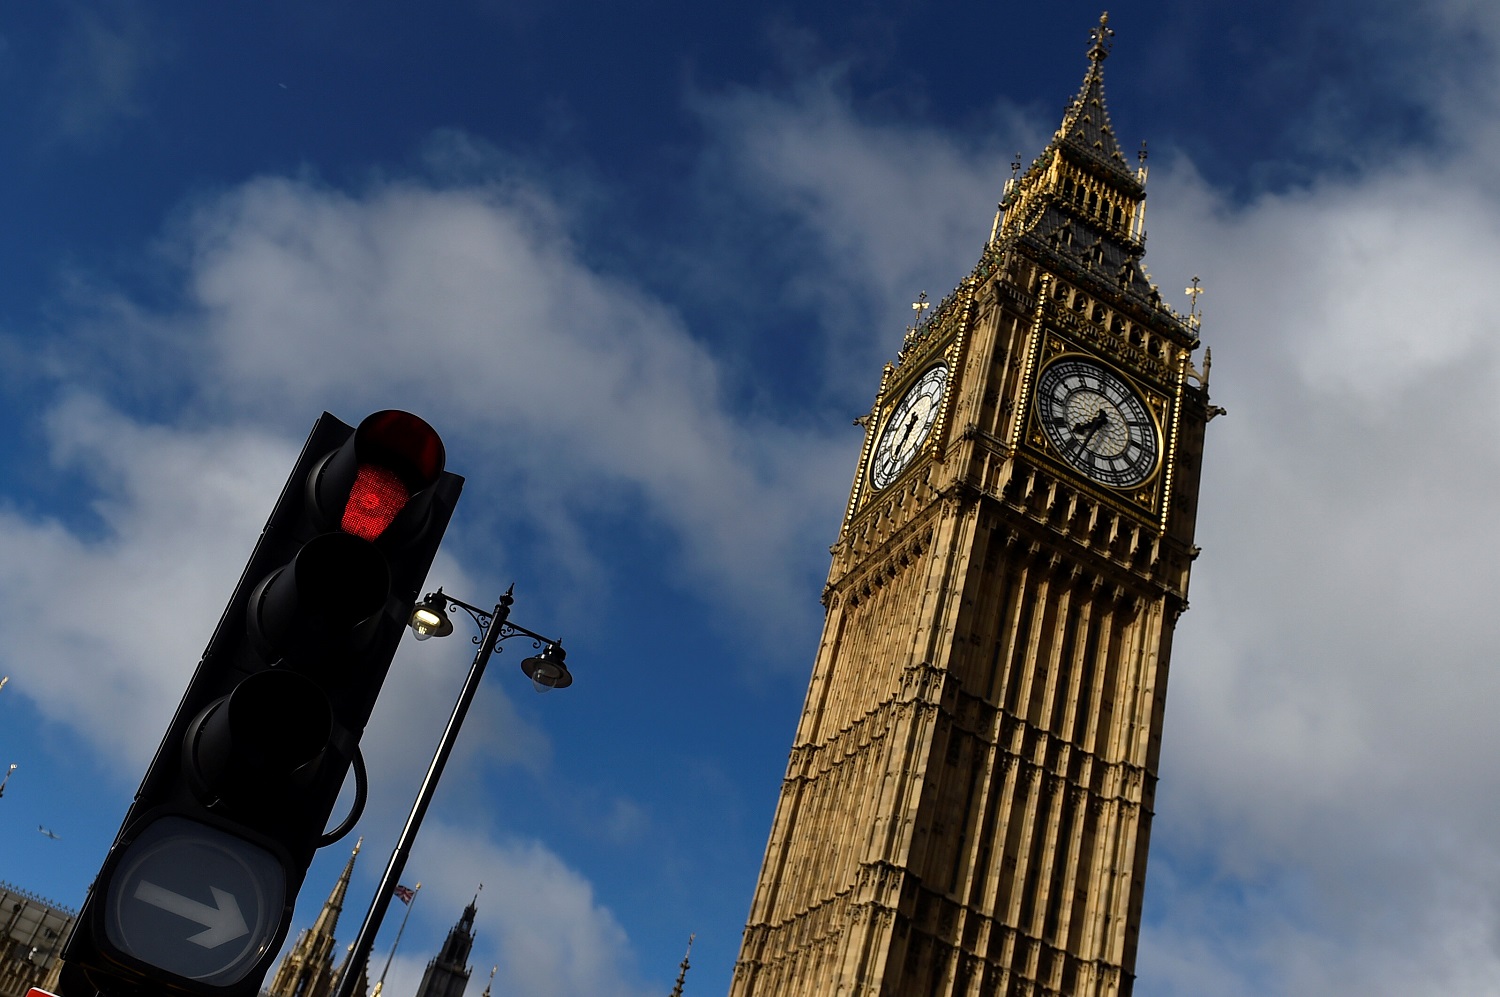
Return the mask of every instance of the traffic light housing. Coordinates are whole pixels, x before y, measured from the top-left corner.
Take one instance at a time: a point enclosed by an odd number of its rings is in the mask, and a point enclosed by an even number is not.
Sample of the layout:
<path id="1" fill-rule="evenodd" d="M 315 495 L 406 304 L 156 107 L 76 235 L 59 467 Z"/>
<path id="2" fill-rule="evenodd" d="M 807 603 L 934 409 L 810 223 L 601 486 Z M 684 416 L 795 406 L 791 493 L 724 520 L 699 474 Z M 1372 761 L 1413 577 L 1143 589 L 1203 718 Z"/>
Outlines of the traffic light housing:
<path id="1" fill-rule="evenodd" d="M 131 997 L 172 993 L 217 997 L 249 997 L 257 993 L 289 927 L 295 900 L 315 851 L 349 832 L 365 802 L 366 780 L 358 744 L 461 490 L 463 478 L 445 471 L 443 442 L 426 422 L 408 413 L 387 409 L 351 427 L 326 413 L 316 422 L 83 906 L 65 951 L 61 990 L 64 997 Z M 355 776 L 354 802 L 335 828 L 326 827 L 351 768 Z"/>

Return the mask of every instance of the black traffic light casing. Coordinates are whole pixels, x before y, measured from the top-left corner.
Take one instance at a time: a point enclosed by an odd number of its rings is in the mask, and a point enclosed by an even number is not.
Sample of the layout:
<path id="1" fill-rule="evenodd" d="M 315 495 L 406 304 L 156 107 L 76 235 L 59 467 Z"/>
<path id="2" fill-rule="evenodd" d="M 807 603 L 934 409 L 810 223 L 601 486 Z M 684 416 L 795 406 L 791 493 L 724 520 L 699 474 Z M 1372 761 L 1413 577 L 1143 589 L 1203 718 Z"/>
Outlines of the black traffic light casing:
<path id="1" fill-rule="evenodd" d="M 444 470 L 444 446 L 429 425 L 406 412 L 378 411 L 354 429 L 326 413 L 316 422 L 86 900 L 64 954 L 63 997 L 181 994 L 246 997 L 257 993 L 288 929 L 298 891 L 316 850 L 348 832 L 365 800 L 365 778 L 357 746 L 460 493 L 463 479 Z M 352 808 L 331 833 L 327 827 L 350 768 L 357 778 Z"/>

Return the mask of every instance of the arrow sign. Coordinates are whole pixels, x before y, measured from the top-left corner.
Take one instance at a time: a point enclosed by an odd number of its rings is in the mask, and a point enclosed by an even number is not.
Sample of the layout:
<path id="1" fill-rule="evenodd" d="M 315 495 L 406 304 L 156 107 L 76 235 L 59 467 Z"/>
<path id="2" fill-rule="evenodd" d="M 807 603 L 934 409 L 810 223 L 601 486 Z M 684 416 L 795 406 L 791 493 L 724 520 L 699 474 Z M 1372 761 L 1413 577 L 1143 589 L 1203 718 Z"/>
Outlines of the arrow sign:
<path id="1" fill-rule="evenodd" d="M 189 937 L 188 941 L 206 948 L 213 948 L 248 934 L 249 928 L 234 895 L 210 885 L 215 905 L 210 906 L 166 889 L 154 883 L 143 880 L 137 886 L 133 896 L 137 899 L 204 926 L 207 930 Z"/>
<path id="2" fill-rule="evenodd" d="M 155 980 L 170 983 L 172 993 L 218 993 L 224 988 L 235 988 L 266 968 L 261 964 L 271 958 L 290 918 L 284 867 L 276 856 L 260 845 L 196 820 L 168 813 L 145 825 L 103 872 L 103 941 L 120 955 L 151 967 Z"/>

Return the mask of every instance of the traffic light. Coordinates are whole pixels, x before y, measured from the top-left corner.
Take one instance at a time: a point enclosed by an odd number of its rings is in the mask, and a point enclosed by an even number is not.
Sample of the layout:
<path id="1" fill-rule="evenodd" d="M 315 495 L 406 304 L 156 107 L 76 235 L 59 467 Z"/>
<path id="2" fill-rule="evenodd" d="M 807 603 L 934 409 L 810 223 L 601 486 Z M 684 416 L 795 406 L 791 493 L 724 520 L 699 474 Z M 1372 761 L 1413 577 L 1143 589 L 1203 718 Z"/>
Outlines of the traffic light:
<path id="1" fill-rule="evenodd" d="M 443 442 L 427 423 L 410 413 L 388 410 L 371 415 L 353 429 L 325 412 L 314 426 L 83 906 L 64 954 L 63 997 L 118 997 L 171 994 L 249 997 L 257 993 L 289 927 L 295 900 L 315 851 L 348 833 L 365 804 L 366 778 L 358 744 L 461 490 L 463 478 L 445 471 Z M 354 800 L 334 828 L 327 827 L 350 769 L 354 772 Z"/>

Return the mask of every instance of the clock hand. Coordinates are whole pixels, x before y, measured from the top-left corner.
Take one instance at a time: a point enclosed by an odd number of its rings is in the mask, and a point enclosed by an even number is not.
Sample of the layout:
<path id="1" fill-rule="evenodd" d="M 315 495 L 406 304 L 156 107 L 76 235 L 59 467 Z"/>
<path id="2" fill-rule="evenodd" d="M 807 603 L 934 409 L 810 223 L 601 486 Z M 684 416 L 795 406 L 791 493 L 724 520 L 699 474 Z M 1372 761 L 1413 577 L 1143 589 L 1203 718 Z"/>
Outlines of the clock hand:
<path id="1" fill-rule="evenodd" d="M 1102 407 L 1088 425 L 1088 432 L 1083 441 L 1081 448 L 1087 450 L 1092 439 L 1108 422 L 1108 418 L 1104 409 Z"/>
<path id="2" fill-rule="evenodd" d="M 894 449 L 897 452 L 903 450 L 907 440 L 910 436 L 918 421 L 918 413 L 913 411 L 900 439 L 897 443 Z"/>
<path id="3" fill-rule="evenodd" d="M 1072 432 L 1076 434 L 1084 430 L 1095 432 L 1107 422 L 1107 416 L 1104 408 L 1100 407 L 1090 419 L 1080 423 L 1071 426 Z"/>

